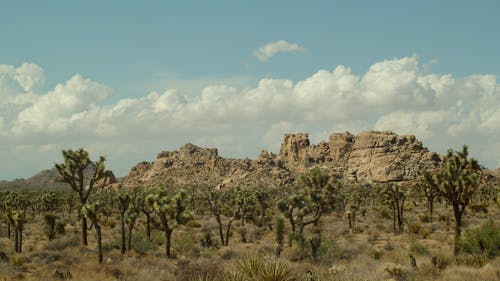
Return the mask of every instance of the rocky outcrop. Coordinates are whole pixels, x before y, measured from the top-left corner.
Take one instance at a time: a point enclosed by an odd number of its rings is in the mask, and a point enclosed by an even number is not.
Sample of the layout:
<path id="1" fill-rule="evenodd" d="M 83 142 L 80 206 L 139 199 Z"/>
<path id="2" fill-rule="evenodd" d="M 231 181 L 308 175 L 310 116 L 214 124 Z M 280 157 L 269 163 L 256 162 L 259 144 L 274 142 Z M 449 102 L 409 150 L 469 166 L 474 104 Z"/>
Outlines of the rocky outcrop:
<path id="1" fill-rule="evenodd" d="M 219 156 L 217 149 L 202 148 L 192 144 L 187 144 L 175 151 L 166 151 L 159 153 L 154 162 L 141 162 L 132 168 L 128 176 L 124 180 L 122 184 L 132 186 L 185 185 L 200 185 L 207 184 L 221 187 L 266 185 L 281 186 L 294 184 L 300 174 L 314 167 L 319 167 L 327 171 L 333 176 L 344 179 L 345 181 L 375 183 L 388 182 L 401 182 L 415 180 L 423 169 L 437 167 L 442 160 L 438 154 L 431 152 L 426 148 L 413 136 L 399 136 L 391 132 L 368 131 L 355 135 L 348 132 L 331 134 L 328 141 L 324 141 L 317 144 L 311 144 L 307 133 L 285 135 L 279 154 L 274 153 L 263 150 L 257 159 L 226 159 Z"/>
<path id="2" fill-rule="evenodd" d="M 423 169 L 437 167 L 441 160 L 438 154 L 431 152 L 426 148 L 413 136 L 400 136 L 390 131 L 370 131 L 354 135 L 348 132 L 331 134 L 328 142 L 322 142 L 317 145 L 309 145 L 309 140 L 307 134 L 286 135 L 280 151 L 279 157 L 289 166 L 298 170 L 317 165 L 327 166 L 331 173 L 350 181 L 359 182 L 383 182 L 410 181 L 415 179 Z"/>
<path id="3" fill-rule="evenodd" d="M 282 162 L 276 159 L 276 155 L 263 151 L 258 159 L 254 160 L 246 159 L 226 159 L 219 156 L 217 149 L 211 148 L 202 148 L 192 144 L 187 144 L 175 151 L 165 151 L 158 154 L 155 162 L 141 162 L 131 169 L 128 176 L 120 183 L 126 186 L 144 186 L 149 187 L 153 186 L 174 185 L 180 186 L 189 185 L 210 185 L 222 187 L 229 186 L 254 186 L 255 184 L 274 185 L 279 186 L 293 183 L 293 178 L 289 171 L 283 166 Z"/>

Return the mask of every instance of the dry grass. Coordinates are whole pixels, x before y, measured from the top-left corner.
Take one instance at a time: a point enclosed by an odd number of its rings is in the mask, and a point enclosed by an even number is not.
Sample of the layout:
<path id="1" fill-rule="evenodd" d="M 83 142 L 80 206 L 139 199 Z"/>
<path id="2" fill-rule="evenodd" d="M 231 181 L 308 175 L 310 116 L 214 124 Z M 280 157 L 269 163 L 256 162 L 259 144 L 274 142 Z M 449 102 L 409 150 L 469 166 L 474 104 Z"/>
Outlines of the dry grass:
<path id="1" fill-rule="evenodd" d="M 173 251 L 176 259 L 165 258 L 161 231 L 153 230 L 153 243 L 146 244 L 142 222 L 136 227 L 136 249 L 123 255 L 114 246 L 118 243 L 119 229 L 111 223 L 103 228 L 104 243 L 107 247 L 104 256 L 104 264 L 98 266 L 93 229 L 89 231 L 89 247 L 80 246 L 79 223 L 67 225 L 65 234 L 49 242 L 43 233 L 43 217 L 39 215 L 29 221 L 25 228 L 23 253 L 14 255 L 12 241 L 5 237 L 5 225 L 1 225 L 0 250 L 8 256 L 9 262 L 0 262 L 0 280 L 62 280 L 53 277 L 53 271 L 70 272 L 73 280 L 218 280 L 226 273 L 236 268 L 239 262 L 246 257 L 254 255 L 267 259 L 274 259 L 275 249 L 274 234 L 266 230 L 260 229 L 250 224 L 246 225 L 247 243 L 242 243 L 236 225 L 228 247 L 221 247 L 217 232 L 217 226 L 211 217 L 196 218 L 199 224 L 179 227 L 173 234 Z M 411 221 L 417 222 L 431 231 L 425 238 L 417 233 L 408 231 L 395 235 L 390 220 L 378 217 L 368 211 L 367 216 L 360 216 L 356 222 L 358 229 L 355 233 L 349 231 L 346 218 L 329 215 L 322 220 L 322 243 L 319 259 L 312 259 L 308 242 L 309 233 L 305 233 L 306 240 L 302 247 L 296 243 L 291 248 L 285 245 L 281 257 L 294 278 L 289 280 L 330 280 L 384 280 L 393 277 L 384 267 L 389 264 L 399 265 L 407 270 L 404 280 L 434 280 L 438 281 L 457 280 L 500 280 L 500 257 L 492 260 L 482 267 L 468 266 L 453 257 L 453 240 L 452 227 L 438 220 L 437 214 L 433 223 L 422 222 L 418 219 L 425 213 L 425 208 L 417 208 L 407 215 Z M 468 214 L 467 225 L 471 227 L 479 225 L 490 219 L 500 224 L 500 208 L 491 205 L 488 214 Z M 449 265 L 443 269 L 438 269 L 430 263 L 433 255 L 441 255 L 447 259 Z M 201 242 L 205 230 L 211 231 L 214 246 L 206 249 Z M 409 257 L 410 252 L 416 257 L 417 268 L 412 268 Z M 447 210 L 441 207 L 435 212 L 447 215 Z"/>

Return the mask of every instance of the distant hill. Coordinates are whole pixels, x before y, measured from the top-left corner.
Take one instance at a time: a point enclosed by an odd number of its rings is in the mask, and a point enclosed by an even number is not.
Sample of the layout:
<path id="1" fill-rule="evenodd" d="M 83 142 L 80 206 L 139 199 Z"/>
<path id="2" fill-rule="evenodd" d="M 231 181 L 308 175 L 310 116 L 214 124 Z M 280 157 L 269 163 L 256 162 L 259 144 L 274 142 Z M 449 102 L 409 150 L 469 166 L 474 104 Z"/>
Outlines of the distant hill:
<path id="1" fill-rule="evenodd" d="M 69 188 L 70 186 L 65 183 L 58 182 L 57 179 L 59 175 L 55 168 L 51 168 L 42 171 L 27 179 L 16 179 L 12 181 L 6 181 L 4 180 L 0 181 L 0 190 L 7 190 L 30 189 L 60 188 Z M 95 165 L 91 164 L 87 169 L 85 173 L 85 178 L 88 179 L 92 176 L 95 170 Z M 114 175 L 112 175 L 111 181 L 116 182 Z"/>

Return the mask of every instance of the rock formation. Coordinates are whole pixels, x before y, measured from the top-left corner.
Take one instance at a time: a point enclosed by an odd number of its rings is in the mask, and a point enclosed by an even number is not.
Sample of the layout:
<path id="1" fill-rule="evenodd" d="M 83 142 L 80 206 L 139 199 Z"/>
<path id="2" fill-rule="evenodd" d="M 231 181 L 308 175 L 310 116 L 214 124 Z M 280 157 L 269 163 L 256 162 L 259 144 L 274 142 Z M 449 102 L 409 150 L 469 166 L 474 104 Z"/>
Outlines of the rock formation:
<path id="1" fill-rule="evenodd" d="M 142 162 L 133 167 L 122 183 L 127 186 L 189 185 L 207 184 L 221 187 L 228 186 L 243 186 L 268 185 L 281 186 L 294 184 L 300 174 L 314 167 L 319 167 L 327 171 L 333 176 L 352 182 L 382 183 L 387 182 L 403 182 L 415 180 L 423 169 L 437 167 L 442 160 L 440 156 L 424 147 L 414 136 L 400 136 L 390 132 L 369 131 L 355 135 L 348 133 L 334 133 L 330 135 L 328 142 L 323 141 L 315 145 L 310 143 L 308 135 L 304 133 L 294 134 L 286 134 L 278 155 L 263 150 L 257 159 L 226 159 L 219 156 L 217 149 L 201 148 L 192 144 L 187 144 L 176 151 L 167 151 L 159 153 L 154 162 Z"/>

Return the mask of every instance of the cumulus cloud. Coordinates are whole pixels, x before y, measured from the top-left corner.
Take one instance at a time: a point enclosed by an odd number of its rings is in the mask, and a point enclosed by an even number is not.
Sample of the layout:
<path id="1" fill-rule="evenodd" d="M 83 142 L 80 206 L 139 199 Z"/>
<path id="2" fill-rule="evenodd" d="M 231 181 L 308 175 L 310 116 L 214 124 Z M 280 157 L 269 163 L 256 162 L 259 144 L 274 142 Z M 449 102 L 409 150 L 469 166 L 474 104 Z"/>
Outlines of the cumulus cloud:
<path id="1" fill-rule="evenodd" d="M 254 52 L 254 56 L 260 60 L 260 61 L 265 62 L 278 53 L 287 52 L 299 52 L 306 51 L 304 50 L 306 49 L 299 45 L 294 43 L 290 43 L 284 40 L 280 40 L 278 41 L 269 43 L 261 47 L 257 50 Z"/>
<path id="2" fill-rule="evenodd" d="M 361 75 L 353 73 L 349 67 L 340 65 L 331 70 L 321 70 L 297 82 L 286 79 L 261 79 L 257 85 L 244 87 L 222 84 L 210 85 L 195 93 L 170 88 L 162 92 L 151 92 L 139 98 L 125 98 L 112 103 L 107 102 L 111 89 L 92 80 L 76 75 L 45 93 L 31 93 L 32 84 L 19 81 L 14 66 L 0 66 L 0 95 L 10 98 L 0 100 L 0 171 L 4 171 L 0 177 L 9 177 L 8 171 L 26 170 L 26 165 L 33 165 L 27 176 L 60 160 L 59 149 L 70 147 L 84 147 L 96 154 L 108 155 L 110 167 L 122 176 L 138 161 L 152 159 L 156 153 L 164 149 L 175 149 L 188 141 L 204 146 L 218 147 L 223 155 L 241 157 L 256 157 L 262 148 L 278 152 L 282 134 L 286 132 L 309 132 L 313 141 L 324 139 L 333 131 L 392 130 L 401 134 L 414 134 L 431 149 L 443 153 L 449 147 L 457 149 L 464 144 L 469 144 L 473 155 L 490 168 L 500 165 L 500 86 L 493 75 L 474 75 L 466 77 L 455 77 L 449 74 L 428 74 L 420 66 L 415 56 L 377 62 Z M 25 160 L 36 154 L 36 161 Z M 8 164 L 2 159 L 10 159 Z"/>

